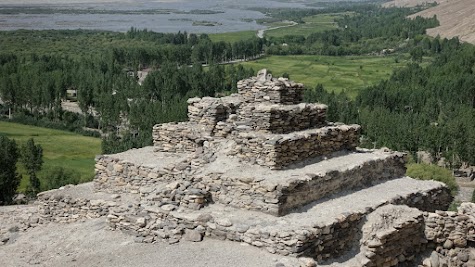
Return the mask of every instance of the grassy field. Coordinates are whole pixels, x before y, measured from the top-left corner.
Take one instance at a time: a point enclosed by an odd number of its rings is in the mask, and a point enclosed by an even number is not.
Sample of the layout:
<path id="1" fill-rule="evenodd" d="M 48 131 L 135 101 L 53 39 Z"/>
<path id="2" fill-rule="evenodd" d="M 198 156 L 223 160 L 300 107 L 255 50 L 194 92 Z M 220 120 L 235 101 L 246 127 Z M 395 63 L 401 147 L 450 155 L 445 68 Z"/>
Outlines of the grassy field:
<path id="1" fill-rule="evenodd" d="M 251 67 L 256 71 L 260 69 L 266 68 L 272 71 L 275 76 L 282 76 L 283 73 L 288 73 L 293 81 L 304 83 L 307 88 L 313 88 L 319 83 L 323 84 L 324 88 L 329 91 L 340 92 L 345 90 L 351 97 L 355 97 L 360 89 L 388 78 L 395 69 L 405 66 L 410 60 L 402 57 L 396 62 L 396 56 L 354 56 L 342 57 L 320 56 L 303 55 L 301 56 L 270 56 L 254 61 L 242 63 L 245 67 Z"/>
<path id="2" fill-rule="evenodd" d="M 209 34 L 210 39 L 214 42 L 218 42 L 221 41 L 233 43 L 242 40 L 246 40 L 256 36 L 257 31 L 239 31 L 237 32 L 232 32 L 213 34 Z"/>
<path id="3" fill-rule="evenodd" d="M 315 32 L 321 32 L 323 31 L 338 28 L 335 22 L 335 19 L 347 14 L 352 14 L 350 13 L 335 13 L 331 14 L 323 14 L 302 18 L 306 22 L 303 24 L 298 24 L 294 26 L 280 28 L 266 31 L 265 34 L 266 37 L 282 37 L 286 35 L 300 35 L 307 36 Z M 245 40 L 256 36 L 257 31 L 238 31 L 240 32 L 235 32 L 212 34 L 208 34 L 212 41 L 223 41 L 232 43 L 241 40 Z M 271 22 L 273 23 L 263 24 L 269 28 L 291 25 L 289 21 L 282 21 L 278 22 Z"/>
<path id="4" fill-rule="evenodd" d="M 335 13 L 333 14 L 323 14 L 302 18 L 306 22 L 303 24 L 298 24 L 294 26 L 287 27 L 271 30 L 266 31 L 265 34 L 266 37 L 282 37 L 286 35 L 300 35 L 307 36 L 313 33 L 338 28 L 335 22 L 335 19 L 341 17 L 347 13 Z"/>
<path id="5" fill-rule="evenodd" d="M 16 140 L 18 145 L 24 144 L 30 138 L 34 138 L 35 143 L 41 145 L 43 149 L 43 160 L 44 158 L 43 170 L 37 175 L 42 179 L 47 178 L 42 175 L 50 169 L 57 166 L 72 170 L 80 174 L 82 182 L 92 180 L 94 172 L 94 157 L 101 153 L 101 140 L 98 138 L 87 137 L 68 132 L 7 122 L 0 121 L 0 134 Z M 20 185 L 20 191 L 26 188 L 28 178 L 23 174 L 23 179 Z M 19 167 L 19 172 L 24 174 L 24 170 Z"/>

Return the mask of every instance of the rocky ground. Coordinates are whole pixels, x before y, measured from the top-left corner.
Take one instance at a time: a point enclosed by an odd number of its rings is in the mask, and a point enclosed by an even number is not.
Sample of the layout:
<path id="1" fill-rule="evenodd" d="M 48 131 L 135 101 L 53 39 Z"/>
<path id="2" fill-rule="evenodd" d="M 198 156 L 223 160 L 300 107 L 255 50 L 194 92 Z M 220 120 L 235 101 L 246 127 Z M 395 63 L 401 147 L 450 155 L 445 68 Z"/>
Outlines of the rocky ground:
<path id="1" fill-rule="evenodd" d="M 105 218 L 67 224 L 59 224 L 53 223 L 32 228 L 25 232 L 12 232 L 9 241 L 4 245 L 0 246 L 0 265 L 4 267 L 41 266 L 53 267 L 58 266 L 100 266 L 104 267 L 137 266 L 186 266 L 203 267 L 214 266 L 218 267 L 241 266 L 257 267 L 296 266 L 298 260 L 268 253 L 250 246 L 237 243 L 207 239 L 198 243 L 184 241 L 171 245 L 165 243 L 147 244 L 134 242 L 133 237 L 117 231 L 108 231 Z"/>

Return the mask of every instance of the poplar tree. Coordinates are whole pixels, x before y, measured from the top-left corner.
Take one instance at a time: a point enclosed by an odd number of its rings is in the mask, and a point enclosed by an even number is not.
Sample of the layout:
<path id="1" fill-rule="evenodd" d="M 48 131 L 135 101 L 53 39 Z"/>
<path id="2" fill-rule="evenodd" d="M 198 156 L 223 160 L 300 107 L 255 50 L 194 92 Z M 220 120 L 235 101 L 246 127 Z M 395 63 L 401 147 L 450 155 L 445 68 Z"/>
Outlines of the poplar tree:
<path id="1" fill-rule="evenodd" d="M 16 166 L 18 159 L 18 150 L 16 142 L 4 136 L 0 136 L 0 201 L 0 205 L 8 204 L 12 202 L 12 200 L 16 193 L 16 190 L 20 182 L 21 178 L 16 171 Z"/>
<path id="2" fill-rule="evenodd" d="M 43 162 L 43 150 L 41 146 L 35 144 L 33 138 L 30 138 L 25 145 L 22 146 L 20 151 L 21 153 L 21 161 L 25 168 L 29 176 L 29 186 L 26 192 L 31 196 L 36 196 L 36 194 L 40 192 L 40 181 L 37 176 L 37 172 L 41 170 Z"/>

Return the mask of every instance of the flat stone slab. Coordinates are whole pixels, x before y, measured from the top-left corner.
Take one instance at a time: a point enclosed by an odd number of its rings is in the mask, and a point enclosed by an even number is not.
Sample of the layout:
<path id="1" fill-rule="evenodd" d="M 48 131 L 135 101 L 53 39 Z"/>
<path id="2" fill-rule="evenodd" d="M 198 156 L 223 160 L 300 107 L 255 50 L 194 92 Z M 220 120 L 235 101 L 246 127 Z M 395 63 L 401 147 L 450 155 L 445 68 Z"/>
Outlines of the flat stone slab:
<path id="1" fill-rule="evenodd" d="M 170 165 L 175 164 L 181 161 L 186 157 L 185 153 L 154 152 L 154 146 L 149 146 L 144 148 L 132 149 L 124 152 L 113 154 L 104 155 L 101 157 L 107 157 L 117 159 L 120 161 L 134 163 L 132 164 L 153 168 L 161 168 L 166 167 Z"/>
<path id="2" fill-rule="evenodd" d="M 93 182 L 90 182 L 77 185 L 67 185 L 60 188 L 42 192 L 38 194 L 38 200 L 58 199 L 58 200 L 66 198 L 70 199 L 93 200 L 98 200 L 120 202 L 138 202 L 139 199 L 137 195 L 127 194 L 121 194 L 121 195 L 105 193 L 106 192 L 99 192 L 95 190 Z"/>
<path id="3" fill-rule="evenodd" d="M 395 156 L 402 158 L 404 154 L 395 152 L 385 152 L 382 150 L 372 150 L 361 149 L 354 151 L 339 151 L 324 157 L 319 157 L 313 160 L 301 164 L 295 165 L 290 168 L 281 170 L 273 170 L 262 166 L 241 162 L 235 158 L 220 156 L 213 162 L 207 165 L 206 170 L 207 173 L 224 173 L 233 178 L 238 179 L 249 179 L 272 185 L 279 185 L 284 186 L 290 183 L 294 180 L 308 180 L 309 178 L 304 176 L 307 174 L 322 174 L 334 171 L 344 171 L 355 168 L 366 162 L 384 160 Z"/>

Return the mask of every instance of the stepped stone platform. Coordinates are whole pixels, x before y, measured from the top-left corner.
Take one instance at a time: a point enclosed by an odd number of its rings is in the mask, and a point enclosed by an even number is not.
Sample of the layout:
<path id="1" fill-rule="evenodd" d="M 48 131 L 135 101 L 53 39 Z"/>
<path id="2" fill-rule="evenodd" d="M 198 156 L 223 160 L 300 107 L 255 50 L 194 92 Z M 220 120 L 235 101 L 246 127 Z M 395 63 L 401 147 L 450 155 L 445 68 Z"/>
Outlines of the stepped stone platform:
<path id="1" fill-rule="evenodd" d="M 275 79 L 263 69 L 257 76 L 238 82 L 238 94 L 220 98 L 193 98 L 188 100 L 188 122 L 159 124 L 153 127 L 154 146 L 96 158 L 95 189 L 104 192 L 138 195 L 141 201 L 132 205 L 112 207 L 107 217 L 111 228 L 131 233 L 144 242 L 166 241 L 172 243 L 185 239 L 195 241 L 208 237 L 247 243 L 281 255 L 306 256 L 320 261 L 340 256 L 353 248 L 362 237 L 363 225 L 367 217 L 380 207 L 391 204 L 404 205 L 426 211 L 447 208 L 452 198 L 447 187 L 440 183 L 431 181 L 418 181 L 405 176 L 405 154 L 386 150 L 368 150 L 357 148 L 360 131 L 360 125 L 347 125 L 326 121 L 327 106 L 319 103 L 302 103 L 304 86 L 281 78 Z M 387 251 L 382 249 L 374 261 L 390 257 Z M 418 232 L 420 224 L 411 224 L 406 233 Z M 414 252 L 402 248 L 393 257 Z M 361 266 L 369 266 L 368 257 L 362 257 Z"/>
<path id="2" fill-rule="evenodd" d="M 440 182 L 415 180 L 407 176 L 385 181 L 365 189 L 341 192 L 331 197 L 312 202 L 286 215 L 279 217 L 255 211 L 242 209 L 223 204 L 212 204 L 198 210 L 188 208 L 183 205 L 164 204 L 144 198 L 132 193 L 124 193 L 119 196 L 95 191 L 92 183 L 52 191 L 41 195 L 42 205 L 39 212 L 43 219 L 51 217 L 60 222 L 72 222 L 106 215 L 111 228 L 121 230 L 135 236 L 139 241 L 149 243 L 161 240 L 171 243 L 177 242 L 181 239 L 199 241 L 204 237 L 246 243 L 273 253 L 289 256 L 305 256 L 315 258 L 319 261 L 340 256 L 348 252 L 361 238 L 361 230 L 368 216 L 374 211 L 389 204 L 404 205 L 426 211 L 444 209 L 451 198 L 450 193 L 446 186 Z"/>
<path id="3" fill-rule="evenodd" d="M 257 165 L 253 165 L 225 155 L 225 149 L 220 153 L 213 155 L 216 159 L 207 165 L 205 169 L 199 171 L 192 171 L 192 166 L 183 162 L 184 155 L 176 155 L 172 156 L 168 153 L 153 152 L 151 146 L 119 154 L 103 156 L 97 165 L 98 175 L 95 187 L 113 192 L 146 192 L 145 188 L 172 181 L 187 181 L 193 188 L 205 188 L 209 184 L 209 201 L 226 204 L 231 206 L 260 211 L 278 216 L 286 214 L 301 206 L 340 191 L 367 187 L 382 181 L 401 177 L 405 174 L 404 161 L 404 154 L 379 150 L 359 150 L 350 152 L 341 151 L 330 154 L 325 158 L 315 158 L 313 163 L 284 170 L 274 170 Z M 155 192 L 151 188 L 149 194 Z"/>
<path id="4" fill-rule="evenodd" d="M 186 240 L 196 242 L 209 238 L 245 243 L 275 254 L 296 257 L 308 257 L 307 266 L 315 266 L 313 261 L 325 262 L 354 252 L 355 257 L 350 266 L 410 266 L 418 253 L 451 242 L 465 248 L 475 239 L 475 218 L 463 215 L 433 213 L 437 210 L 446 210 L 452 201 L 450 190 L 441 182 L 416 180 L 405 176 L 405 154 L 384 149 L 371 150 L 358 148 L 360 126 L 326 121 L 327 105 L 317 103 L 302 103 L 304 86 L 282 78 L 276 79 L 263 69 L 257 76 L 238 82 L 238 93 L 222 98 L 193 98 L 188 101 L 188 122 L 164 123 L 153 127 L 153 146 L 111 155 L 101 155 L 96 158 L 96 175 L 93 183 L 79 187 L 50 192 L 40 196 L 40 214 L 44 220 L 76 221 L 91 217 L 106 217 L 111 229 L 124 231 L 134 236 L 136 241 L 145 243 L 166 242 L 171 244 Z M 475 214 L 475 206 L 467 208 L 467 214 Z M 453 235 L 453 223 L 461 225 Z"/>

